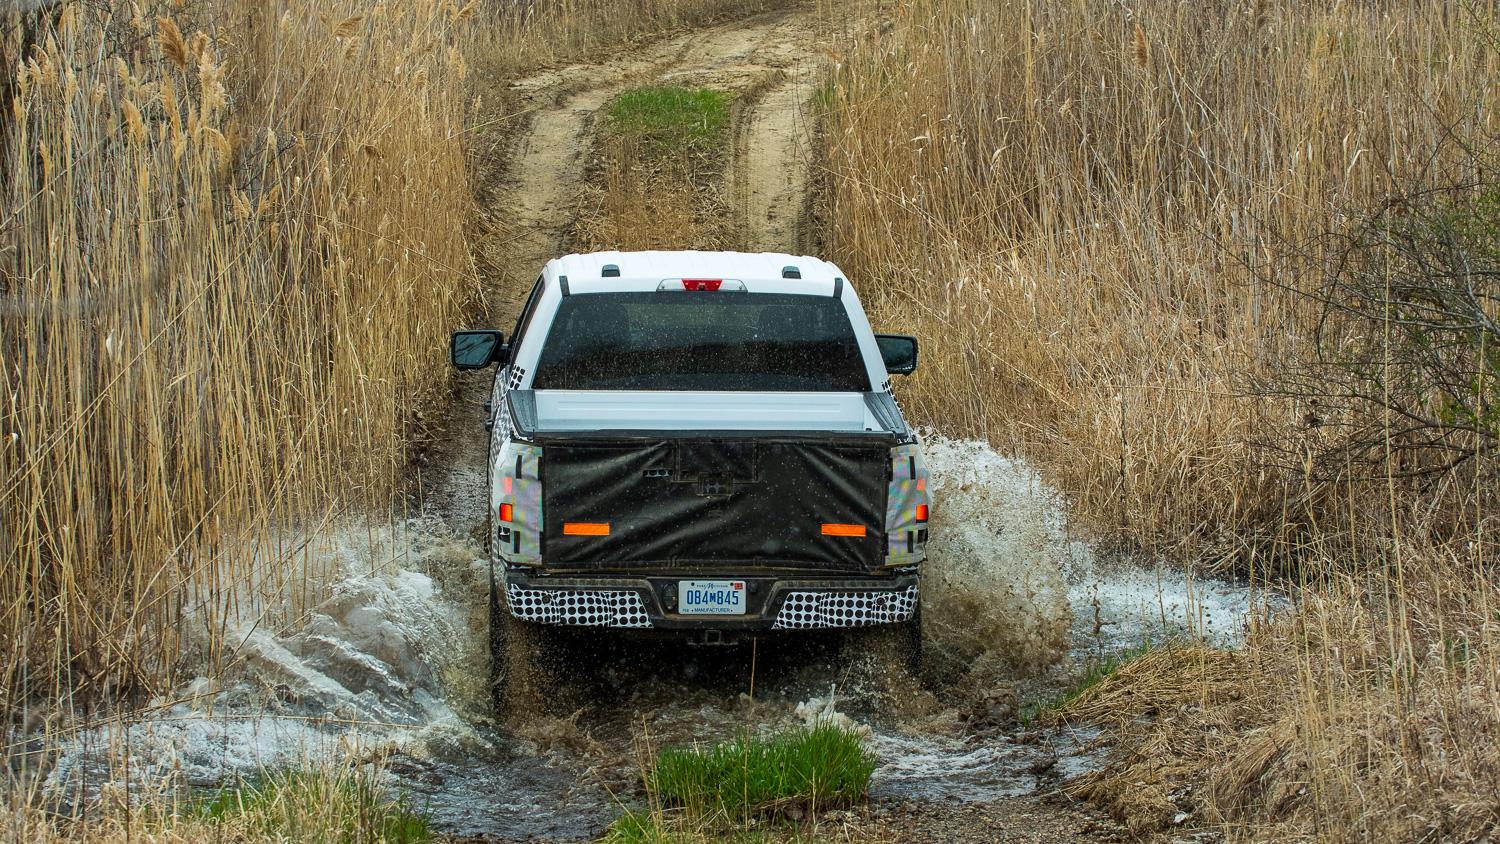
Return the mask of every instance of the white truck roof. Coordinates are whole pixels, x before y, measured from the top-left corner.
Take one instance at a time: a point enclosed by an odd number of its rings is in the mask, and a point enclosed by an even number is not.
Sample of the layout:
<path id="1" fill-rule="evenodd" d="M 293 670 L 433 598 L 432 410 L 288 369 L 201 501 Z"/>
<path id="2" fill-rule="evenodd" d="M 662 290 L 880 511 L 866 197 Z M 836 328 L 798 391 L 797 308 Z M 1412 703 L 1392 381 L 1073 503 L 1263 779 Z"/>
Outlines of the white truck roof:
<path id="1" fill-rule="evenodd" d="M 545 275 L 550 286 L 563 276 L 568 280 L 570 291 L 579 293 L 615 291 L 654 290 L 661 281 L 668 279 L 698 278 L 740 280 L 757 292 L 833 295 L 837 281 L 845 276 L 835 264 L 810 256 L 797 256 L 785 253 L 749 253 L 726 251 L 606 251 L 563 256 L 548 263 Z M 610 268 L 619 275 L 605 275 Z"/>
<path id="2" fill-rule="evenodd" d="M 889 384 L 872 329 L 855 293 L 838 266 L 814 257 L 775 253 L 684 251 L 602 252 L 566 255 L 548 262 L 543 273 L 537 321 L 521 339 L 512 361 L 511 386 L 529 391 L 549 325 L 564 295 L 615 292 L 656 291 L 664 280 L 698 279 L 738 280 L 751 292 L 837 297 L 844 305 L 860 346 L 872 393 L 884 393 Z M 636 429 L 880 431 L 888 428 L 860 393 L 663 392 L 541 390 L 534 394 L 535 415 L 541 431 L 583 431 L 605 429 Z"/>

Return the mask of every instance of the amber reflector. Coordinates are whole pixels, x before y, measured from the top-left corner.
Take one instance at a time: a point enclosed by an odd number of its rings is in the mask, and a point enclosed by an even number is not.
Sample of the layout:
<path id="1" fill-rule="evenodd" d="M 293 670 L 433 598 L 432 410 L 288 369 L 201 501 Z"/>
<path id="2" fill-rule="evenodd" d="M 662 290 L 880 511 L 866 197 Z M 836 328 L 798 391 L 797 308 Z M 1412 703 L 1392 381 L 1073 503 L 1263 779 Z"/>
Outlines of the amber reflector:
<path id="1" fill-rule="evenodd" d="M 831 536 L 862 537 L 866 536 L 866 529 L 863 525 L 847 524 L 824 523 L 822 526 L 822 534 Z"/>
<path id="2" fill-rule="evenodd" d="M 610 523 L 579 523 L 565 522 L 563 526 L 564 535 L 589 536 L 606 536 L 610 534 Z"/>

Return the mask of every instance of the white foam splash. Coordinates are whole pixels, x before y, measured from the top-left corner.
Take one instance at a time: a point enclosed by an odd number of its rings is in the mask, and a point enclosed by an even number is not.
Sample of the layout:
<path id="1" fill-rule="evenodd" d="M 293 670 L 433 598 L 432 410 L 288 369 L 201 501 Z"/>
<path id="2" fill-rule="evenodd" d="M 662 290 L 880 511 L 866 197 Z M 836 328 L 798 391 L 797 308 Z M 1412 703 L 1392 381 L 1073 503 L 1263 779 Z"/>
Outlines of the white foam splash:
<path id="1" fill-rule="evenodd" d="M 837 705 L 838 699 L 836 687 L 830 687 L 828 695 L 810 698 L 798 703 L 793 710 L 793 716 L 809 727 L 813 727 L 827 724 L 863 736 L 869 735 L 872 730 L 869 726 L 856 721 L 845 713 L 838 711 Z"/>
<path id="2" fill-rule="evenodd" d="M 930 432 L 924 436 L 924 452 L 929 469 L 932 504 L 931 540 L 924 569 L 923 614 L 929 641 L 945 655 L 975 671 L 990 674 L 1029 673 L 1053 664 L 1066 652 L 1070 610 L 1062 573 L 1075 544 L 1069 541 L 1065 514 L 1057 495 L 1023 462 L 1001 456 L 985 442 L 949 439 Z"/>
<path id="3" fill-rule="evenodd" d="M 478 565 L 476 549 L 427 525 L 411 523 L 378 529 L 350 528 L 328 531 L 303 544 L 309 577 L 327 576 L 326 584 L 316 590 L 326 598 L 300 614 L 275 606 L 242 623 L 228 640 L 233 650 L 221 677 L 196 676 L 169 698 L 155 702 L 149 715 L 116 719 L 79 732 L 63 741 L 48 780 L 50 790 L 74 800 L 89 798 L 89 783 L 124 779 L 147 782 L 173 778 L 189 786 L 211 785 L 253 775 L 263 769 L 315 763 L 356 748 L 398 749 L 424 756 L 461 753 L 486 743 L 445 698 L 444 670 L 473 650 L 465 609 L 444 594 L 427 570 L 436 565 L 457 570 Z M 277 630 L 262 623 L 300 615 L 299 619 Z"/>
<path id="4" fill-rule="evenodd" d="M 1234 646 L 1242 640 L 1248 615 L 1275 598 L 1244 584 L 1194 576 L 1169 564 L 1102 558 L 1089 543 L 1071 534 L 1062 497 L 1023 461 L 999 455 L 986 441 L 952 439 L 926 431 L 923 444 L 931 475 L 933 522 L 924 589 L 924 619 L 938 646 L 970 665 L 994 664 L 1018 674 L 1046 667 L 1064 656 L 1117 651 L 1174 638 L 1196 638 L 1220 646 Z"/>
<path id="5" fill-rule="evenodd" d="M 1068 596 L 1074 612 L 1073 643 L 1074 654 L 1115 652 L 1175 639 L 1194 639 L 1219 647 L 1236 647 L 1243 642 L 1249 618 L 1269 604 L 1273 609 L 1283 603 L 1278 596 L 1248 585 L 1212 578 L 1196 578 L 1184 570 L 1162 564 L 1149 565 L 1120 562 L 1113 565 L 1099 564 L 1090 559 L 1087 565 L 1077 565 L 1068 572 Z"/>

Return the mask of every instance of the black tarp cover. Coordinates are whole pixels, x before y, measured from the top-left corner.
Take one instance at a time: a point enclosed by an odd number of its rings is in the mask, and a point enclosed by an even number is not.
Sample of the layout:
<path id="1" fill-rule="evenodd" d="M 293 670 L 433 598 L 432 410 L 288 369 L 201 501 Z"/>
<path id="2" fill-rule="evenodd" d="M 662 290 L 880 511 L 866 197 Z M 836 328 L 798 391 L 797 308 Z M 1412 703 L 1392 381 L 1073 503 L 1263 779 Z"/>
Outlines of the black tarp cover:
<path id="1" fill-rule="evenodd" d="M 890 449 L 896 440 L 884 436 L 834 437 L 828 439 L 807 437 L 550 439 L 543 446 L 544 559 L 548 568 L 618 570 L 764 567 L 862 572 L 882 565 Z M 565 535 L 564 522 L 609 523 L 609 535 Z M 824 523 L 865 526 L 864 537 L 824 535 Z"/>

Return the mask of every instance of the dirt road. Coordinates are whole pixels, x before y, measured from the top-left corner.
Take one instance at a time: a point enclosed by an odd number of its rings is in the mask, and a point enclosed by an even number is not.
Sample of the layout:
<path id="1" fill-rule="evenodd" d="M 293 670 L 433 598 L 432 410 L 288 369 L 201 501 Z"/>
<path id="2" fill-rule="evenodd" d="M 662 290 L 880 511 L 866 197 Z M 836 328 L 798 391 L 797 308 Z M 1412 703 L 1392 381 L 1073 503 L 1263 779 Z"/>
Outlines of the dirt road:
<path id="1" fill-rule="evenodd" d="M 479 151 L 476 176 L 492 235 L 480 245 L 481 265 L 493 267 L 492 324 L 508 332 L 530 283 L 547 260 L 568 250 L 601 110 L 617 94 L 633 86 L 664 83 L 711 87 L 736 94 L 731 156 L 723 186 L 740 250 L 798 252 L 808 243 L 809 169 L 814 130 L 807 106 L 822 71 L 818 24 L 808 13 L 779 13 L 730 22 L 630 49 L 625 57 L 546 70 L 513 85 L 505 100 L 520 99 L 516 129 Z M 529 713 L 497 729 L 495 744 L 512 748 L 479 765 L 410 759 L 419 791 L 457 807 L 437 823 L 473 840 L 571 840 L 592 835 L 617 811 L 608 793 L 630 801 L 636 777 L 633 746 L 643 732 L 669 742 L 732 734 L 747 726 L 797 722 L 806 701 L 847 680 L 836 649 L 825 642 L 778 653 L 762 648 L 755 668 L 743 650 L 706 654 L 669 644 L 591 654 L 607 668 L 594 670 L 572 688 L 571 714 Z M 950 708 L 892 704 L 893 690 L 869 690 L 844 704 L 873 729 L 872 744 L 890 763 L 870 806 L 837 818 L 839 834 L 868 841 L 1112 841 L 1114 828 L 1088 811 L 1035 796 L 1055 782 L 1051 739 L 1021 741 L 992 731 L 982 740 L 966 734 Z M 483 536 L 485 453 L 482 410 L 489 384 L 483 377 L 470 377 L 448 423 L 448 436 L 433 457 L 438 477 L 427 504 L 458 535 Z M 751 670 L 758 671 L 754 699 L 746 695 Z"/>

